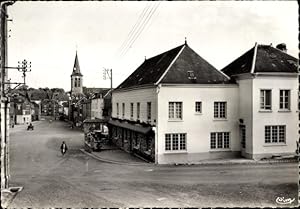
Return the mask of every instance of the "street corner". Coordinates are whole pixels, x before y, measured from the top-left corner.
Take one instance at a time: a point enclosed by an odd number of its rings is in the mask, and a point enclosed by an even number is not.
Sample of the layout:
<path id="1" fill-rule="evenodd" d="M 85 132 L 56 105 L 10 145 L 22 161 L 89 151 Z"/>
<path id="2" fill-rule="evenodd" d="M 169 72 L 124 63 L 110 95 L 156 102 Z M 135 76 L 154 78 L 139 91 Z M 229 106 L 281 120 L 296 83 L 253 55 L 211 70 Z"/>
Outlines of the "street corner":
<path id="1" fill-rule="evenodd" d="M 149 165 L 153 165 L 152 163 L 148 163 L 145 161 L 141 160 L 141 159 L 131 155 L 130 154 L 118 149 L 119 150 L 106 150 L 99 152 L 89 152 L 83 149 L 80 149 L 82 152 L 91 157 L 102 162 L 114 164 L 124 165 L 133 166 L 139 166 L 144 165 L 142 166 Z"/>
<path id="2" fill-rule="evenodd" d="M 1 190 L 1 208 L 8 208 L 9 204 L 11 203 L 18 193 L 18 192 L 22 191 L 23 187 L 9 187 L 11 188 Z"/>

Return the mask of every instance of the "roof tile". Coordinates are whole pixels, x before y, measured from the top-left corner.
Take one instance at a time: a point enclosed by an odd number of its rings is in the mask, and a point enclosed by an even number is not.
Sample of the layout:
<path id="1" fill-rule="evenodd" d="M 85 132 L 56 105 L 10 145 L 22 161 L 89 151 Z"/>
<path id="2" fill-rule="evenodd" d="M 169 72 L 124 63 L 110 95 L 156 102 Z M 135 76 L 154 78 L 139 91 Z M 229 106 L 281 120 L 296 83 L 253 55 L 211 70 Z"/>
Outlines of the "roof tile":
<path id="1" fill-rule="evenodd" d="M 278 72 L 293 73 L 297 73 L 298 60 L 284 52 L 269 45 L 258 45 L 255 63 L 254 73 L 265 72 Z M 254 56 L 254 52 L 255 46 L 248 51 L 228 65 L 221 70 L 229 76 L 246 73 L 250 73 L 253 60 Z"/>
<path id="2" fill-rule="evenodd" d="M 158 82 L 161 77 L 164 76 L 160 82 L 162 83 L 179 84 L 207 84 L 211 83 L 214 84 L 229 83 L 233 82 L 221 72 L 215 68 L 195 52 L 186 44 L 184 44 L 151 58 L 147 60 L 132 73 L 124 82 L 119 85 L 117 89 L 121 89 L 126 88 L 144 85 L 153 85 Z M 194 79 L 189 76 L 193 74 Z"/>

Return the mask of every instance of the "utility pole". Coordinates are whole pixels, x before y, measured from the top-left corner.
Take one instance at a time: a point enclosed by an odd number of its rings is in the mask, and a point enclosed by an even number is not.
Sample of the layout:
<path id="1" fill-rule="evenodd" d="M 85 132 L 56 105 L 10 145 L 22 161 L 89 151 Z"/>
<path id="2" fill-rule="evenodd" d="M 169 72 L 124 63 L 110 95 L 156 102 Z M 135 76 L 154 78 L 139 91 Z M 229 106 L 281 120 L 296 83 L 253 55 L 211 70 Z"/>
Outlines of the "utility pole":
<path id="1" fill-rule="evenodd" d="M 17 67 L 10 67 L 4 66 L 5 69 L 16 69 L 20 72 L 22 72 L 23 82 L 13 82 L 9 81 L 12 79 L 10 79 L 5 82 L 2 83 L 7 84 L 8 84 L 10 88 L 11 83 L 12 84 L 16 84 L 16 86 L 12 89 L 14 89 L 23 84 L 24 86 L 26 83 L 26 74 L 27 72 L 31 72 L 31 62 L 28 62 L 25 58 L 23 61 L 19 61 Z M 10 89 L 5 88 L 9 91 Z M 6 95 L 6 92 L 3 93 Z"/>
<path id="2" fill-rule="evenodd" d="M 8 20 L 7 7 L 13 4 L 16 1 L 2 1 L 0 4 L 0 71 L 1 69 L 0 76 L 0 116 L 0 130 L 1 152 L 1 191 L 9 187 L 8 181 L 10 176 L 9 171 L 9 99 L 5 93 L 6 88 L 5 84 L 7 81 L 7 71 L 6 66 L 8 58 L 7 55 L 7 37 L 8 39 L 7 32 L 7 22 Z"/>
<path id="3" fill-rule="evenodd" d="M 112 88 L 113 83 L 111 82 L 113 82 L 112 69 L 108 69 L 104 68 L 103 75 L 103 79 L 105 80 L 110 79 L 110 93 L 112 96 L 112 92 L 113 86 Z"/>

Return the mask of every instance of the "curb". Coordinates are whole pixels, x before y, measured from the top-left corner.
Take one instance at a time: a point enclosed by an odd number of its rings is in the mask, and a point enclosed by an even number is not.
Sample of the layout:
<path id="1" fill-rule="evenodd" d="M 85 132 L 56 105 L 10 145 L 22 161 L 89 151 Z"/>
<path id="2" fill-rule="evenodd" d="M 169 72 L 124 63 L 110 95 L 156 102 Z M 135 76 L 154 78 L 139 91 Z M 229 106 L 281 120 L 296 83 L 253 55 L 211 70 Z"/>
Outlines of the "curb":
<path id="1" fill-rule="evenodd" d="M 106 163 L 117 164 L 122 165 L 137 166 L 149 166 L 149 164 L 145 163 L 130 163 L 118 161 L 115 161 L 99 157 L 93 154 L 88 152 L 83 149 L 81 149 L 79 150 L 93 158 Z"/>
<path id="2" fill-rule="evenodd" d="M 182 163 L 174 164 L 164 164 L 160 165 L 152 163 L 146 163 L 148 162 L 142 163 L 130 163 L 118 161 L 115 161 L 99 157 L 93 154 L 88 152 L 83 149 L 81 149 L 79 150 L 93 158 L 106 163 L 117 164 L 121 165 L 138 166 L 162 166 L 166 165 L 183 166 L 189 166 L 208 165 L 238 165 L 263 164 L 268 164 L 287 163 L 293 163 L 300 162 L 296 159 L 284 159 L 272 160 L 254 161 L 256 160 L 245 162 L 202 162 L 192 163 L 180 164 Z"/>
<path id="3" fill-rule="evenodd" d="M 296 159 L 284 159 L 286 160 L 280 159 L 282 160 L 266 160 L 260 161 L 256 160 L 250 161 L 250 160 L 246 162 L 212 162 L 207 162 L 209 161 L 203 162 L 189 163 L 183 164 L 177 163 L 179 164 L 174 164 L 172 165 L 178 166 L 182 165 L 183 166 L 188 166 L 205 165 L 248 165 L 255 164 L 253 165 L 264 164 L 272 164 L 289 163 L 296 163 L 299 161 Z"/>

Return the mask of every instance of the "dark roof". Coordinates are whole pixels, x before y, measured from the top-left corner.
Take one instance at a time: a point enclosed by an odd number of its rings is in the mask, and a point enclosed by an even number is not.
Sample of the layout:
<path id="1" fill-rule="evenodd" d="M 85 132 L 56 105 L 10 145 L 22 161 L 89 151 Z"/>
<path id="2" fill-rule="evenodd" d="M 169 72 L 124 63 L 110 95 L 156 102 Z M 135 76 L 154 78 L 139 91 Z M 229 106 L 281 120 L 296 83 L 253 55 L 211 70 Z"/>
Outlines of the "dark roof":
<path id="1" fill-rule="evenodd" d="M 183 47 L 185 45 L 181 45 L 168 51 L 158 55 L 146 60 L 123 82 L 116 89 L 127 88 L 132 86 L 136 86 L 148 84 L 154 84 L 160 78 Z"/>
<path id="2" fill-rule="evenodd" d="M 95 95 L 92 96 L 92 99 L 99 98 L 103 98 L 108 95 L 108 94 L 111 89 L 103 89 L 98 92 L 93 94 Z"/>
<path id="3" fill-rule="evenodd" d="M 72 77 L 74 75 L 79 76 L 83 76 L 80 71 L 80 68 L 78 59 L 77 50 L 76 52 L 75 61 L 74 62 L 73 71 L 71 75 Z"/>
<path id="4" fill-rule="evenodd" d="M 151 58 L 146 60 L 124 81 L 116 89 L 120 89 L 150 84 L 153 85 L 158 82 L 160 78 L 164 75 L 160 83 L 189 84 L 198 83 L 196 84 L 219 83 L 230 83 L 229 79 L 219 71 L 201 57 L 196 53 L 186 44 L 184 44 Z M 193 71 L 194 79 L 189 79 L 189 75 L 190 75 L 188 71 Z"/>
<path id="5" fill-rule="evenodd" d="M 194 83 L 201 84 L 211 84 L 232 83 L 228 78 L 209 63 L 200 56 L 188 46 L 186 46 L 166 74 L 160 83 L 173 83 L 190 84 Z M 193 72 L 191 73 L 188 72 Z"/>
<path id="6" fill-rule="evenodd" d="M 109 90 L 109 88 L 93 88 L 83 87 L 83 93 L 86 94 L 92 94 L 90 93 L 94 94 Z"/>
<path id="7" fill-rule="evenodd" d="M 256 52 L 254 69 L 253 73 L 264 72 L 278 72 L 293 73 L 297 73 L 298 60 L 284 52 L 269 45 L 257 45 L 257 50 Z M 255 46 L 249 50 L 241 56 L 225 67 L 222 70 L 224 73 L 230 76 L 240 74 L 247 73 L 251 73 L 251 70 L 254 57 L 254 53 L 256 49 L 256 46 Z"/>
<path id="8" fill-rule="evenodd" d="M 62 93 L 59 92 L 55 93 L 54 93 L 52 97 L 52 99 L 60 101 L 68 101 L 69 99 L 68 95 L 66 93 Z"/>
<path id="9" fill-rule="evenodd" d="M 31 100 L 42 100 L 48 98 L 48 96 L 46 92 L 44 91 L 36 90 L 35 90 L 28 92 L 28 93 Z"/>

